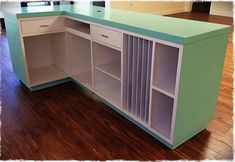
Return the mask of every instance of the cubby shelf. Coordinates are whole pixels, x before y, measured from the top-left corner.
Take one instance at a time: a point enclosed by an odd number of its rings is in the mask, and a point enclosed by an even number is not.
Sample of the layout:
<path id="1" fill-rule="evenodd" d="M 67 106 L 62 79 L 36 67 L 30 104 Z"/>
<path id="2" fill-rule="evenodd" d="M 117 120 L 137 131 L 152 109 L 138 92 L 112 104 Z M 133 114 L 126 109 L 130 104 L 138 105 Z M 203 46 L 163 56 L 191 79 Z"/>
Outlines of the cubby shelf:
<path id="1" fill-rule="evenodd" d="M 152 89 L 160 92 L 172 98 L 176 98 L 174 97 L 176 96 L 171 93 L 169 93 L 169 92 L 158 87 L 156 87 L 153 85 L 152 84 Z"/>
<path id="2" fill-rule="evenodd" d="M 30 84 L 31 86 L 35 86 L 41 84 L 46 83 L 57 80 L 67 78 L 68 76 L 68 74 L 67 74 L 59 68 L 54 65 L 49 65 L 47 66 L 46 66 L 30 69 L 29 73 L 30 75 Z"/>
<path id="3" fill-rule="evenodd" d="M 95 91 L 103 96 L 111 103 L 118 107 L 122 106 L 121 105 L 121 82 L 119 80 L 115 79 L 109 75 L 107 75 L 107 74 L 95 69 L 94 72 L 95 86 L 94 84 Z"/>
<path id="4" fill-rule="evenodd" d="M 103 64 L 96 66 L 96 69 L 101 71 L 115 78 L 116 79 L 121 81 L 121 60 L 117 61 L 115 61 L 110 63 L 104 64 Z"/>
<path id="5" fill-rule="evenodd" d="M 171 129 L 172 116 L 174 101 L 174 99 L 159 92 L 155 90 L 153 90 L 152 93 L 152 97 L 151 112 L 151 116 L 150 127 L 157 132 L 168 139 L 170 139 Z"/>
<path id="6" fill-rule="evenodd" d="M 66 18 L 65 21 L 65 23 L 66 27 L 71 28 L 77 31 L 79 31 L 83 33 L 90 34 L 90 24 L 89 24 L 82 22 Z"/>
<path id="7" fill-rule="evenodd" d="M 53 33 L 55 34 L 39 35 L 29 37 L 25 37 L 24 40 L 26 59 L 28 67 L 29 75 L 30 87 L 35 86 L 46 83 L 58 80 L 63 79 L 69 76 L 68 72 L 68 68 L 66 64 L 67 61 L 65 53 L 66 49 L 65 44 L 65 33 Z"/>
<path id="8" fill-rule="evenodd" d="M 175 89 L 176 79 L 178 60 L 179 48 L 174 47 L 159 43 L 156 43 L 155 58 L 154 64 L 153 79 L 153 85 L 158 88 L 168 93 L 169 94 L 174 95 L 175 93 Z"/>
<path id="9" fill-rule="evenodd" d="M 90 40 L 91 38 L 90 34 L 85 33 L 74 29 L 72 28 L 66 27 L 66 31 L 70 33 L 81 37 L 86 39 Z"/>

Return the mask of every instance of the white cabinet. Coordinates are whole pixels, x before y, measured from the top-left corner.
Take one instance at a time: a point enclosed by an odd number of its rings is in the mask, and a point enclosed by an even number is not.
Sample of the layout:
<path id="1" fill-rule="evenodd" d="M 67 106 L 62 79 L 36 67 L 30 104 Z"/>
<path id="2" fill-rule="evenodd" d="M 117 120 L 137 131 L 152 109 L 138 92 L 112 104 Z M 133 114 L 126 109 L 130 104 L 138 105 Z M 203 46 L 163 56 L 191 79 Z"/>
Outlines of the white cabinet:
<path id="1" fill-rule="evenodd" d="M 118 31 L 107 27 L 103 27 L 81 21 L 68 17 L 58 17 L 47 19 L 31 19 L 21 21 L 22 37 L 25 53 L 29 79 L 31 87 L 69 77 L 78 82 L 101 97 L 147 129 L 171 144 L 173 140 L 174 116 L 176 111 L 177 93 L 182 47 L 174 44 L 132 34 Z M 48 27 L 42 28 L 43 25 Z M 62 29 L 64 31 L 57 32 Z"/>
<path id="2" fill-rule="evenodd" d="M 65 33 L 54 33 L 56 34 L 39 35 L 35 36 L 25 37 L 23 38 L 24 44 L 24 48 L 26 57 L 26 61 L 28 69 L 29 80 L 30 86 L 34 86 L 42 84 L 61 79 L 68 77 L 68 68 L 66 52 L 66 48 Z"/>

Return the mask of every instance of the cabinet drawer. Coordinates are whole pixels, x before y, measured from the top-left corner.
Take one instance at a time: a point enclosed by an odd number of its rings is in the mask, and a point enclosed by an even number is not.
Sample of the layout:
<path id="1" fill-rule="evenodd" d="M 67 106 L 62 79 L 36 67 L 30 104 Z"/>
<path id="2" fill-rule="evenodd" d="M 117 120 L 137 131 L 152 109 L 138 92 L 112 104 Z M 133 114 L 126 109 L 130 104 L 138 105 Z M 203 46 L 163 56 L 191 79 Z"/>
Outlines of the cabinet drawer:
<path id="1" fill-rule="evenodd" d="M 64 19 L 61 17 L 57 17 L 59 18 L 50 18 L 44 19 L 26 20 L 22 20 L 21 22 L 22 34 L 30 34 L 43 33 L 61 30 L 65 29 L 64 28 Z"/>
<path id="2" fill-rule="evenodd" d="M 123 33 L 119 32 L 105 28 L 100 27 L 93 25 L 91 27 L 91 35 L 94 40 L 102 42 L 115 47 L 117 48 L 121 48 L 122 38 L 122 34 Z"/>

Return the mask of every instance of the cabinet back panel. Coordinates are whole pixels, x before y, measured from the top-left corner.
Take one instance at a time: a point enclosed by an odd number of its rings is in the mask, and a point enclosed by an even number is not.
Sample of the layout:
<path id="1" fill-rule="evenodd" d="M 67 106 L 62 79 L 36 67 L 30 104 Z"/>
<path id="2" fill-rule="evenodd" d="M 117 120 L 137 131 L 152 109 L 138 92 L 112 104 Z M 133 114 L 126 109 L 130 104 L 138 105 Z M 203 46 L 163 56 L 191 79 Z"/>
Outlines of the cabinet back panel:
<path id="1" fill-rule="evenodd" d="M 70 59 L 71 73 L 74 74 L 82 72 L 90 71 L 91 69 L 91 54 L 90 41 L 86 39 L 76 36 L 72 34 L 68 34 L 68 39 L 69 45 L 68 47 Z"/>
<path id="2" fill-rule="evenodd" d="M 93 48 L 94 58 L 94 62 L 95 66 L 103 64 L 105 64 L 113 62 L 120 60 L 121 60 L 121 52 L 103 45 L 93 42 Z"/>
<path id="3" fill-rule="evenodd" d="M 66 38 L 65 33 L 60 33 L 56 34 L 52 34 L 51 37 L 51 49 L 52 59 L 52 63 L 64 71 L 66 72 L 70 71 L 68 69 L 68 58 L 66 50 Z"/>
<path id="4" fill-rule="evenodd" d="M 44 66 L 47 66 L 52 64 L 51 47 L 50 39 L 50 35 L 38 35 L 40 36 L 25 37 L 24 40 L 25 50 L 28 67 L 29 69 L 36 68 Z"/>

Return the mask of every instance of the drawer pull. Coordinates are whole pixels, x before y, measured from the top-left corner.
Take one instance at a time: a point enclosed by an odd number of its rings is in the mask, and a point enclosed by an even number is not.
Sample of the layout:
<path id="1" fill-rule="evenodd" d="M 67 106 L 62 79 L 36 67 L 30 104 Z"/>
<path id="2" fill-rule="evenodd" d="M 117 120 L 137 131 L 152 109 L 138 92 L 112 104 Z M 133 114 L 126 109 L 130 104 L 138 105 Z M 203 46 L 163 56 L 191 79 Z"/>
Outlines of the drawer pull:
<path id="1" fill-rule="evenodd" d="M 49 27 L 51 25 L 40 25 L 40 27 Z"/>
<path id="2" fill-rule="evenodd" d="M 102 35 L 104 34 L 100 35 L 105 38 L 109 38 L 108 37 L 107 35 Z"/>

